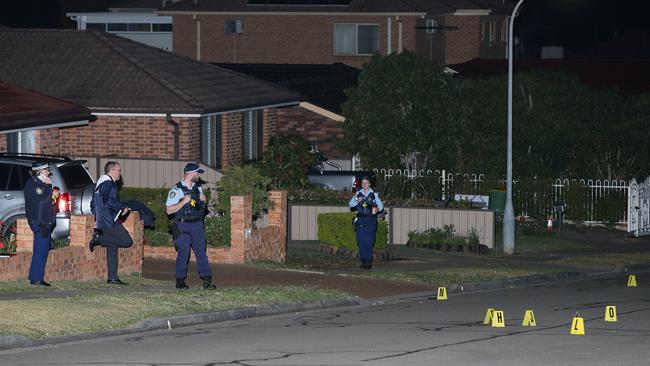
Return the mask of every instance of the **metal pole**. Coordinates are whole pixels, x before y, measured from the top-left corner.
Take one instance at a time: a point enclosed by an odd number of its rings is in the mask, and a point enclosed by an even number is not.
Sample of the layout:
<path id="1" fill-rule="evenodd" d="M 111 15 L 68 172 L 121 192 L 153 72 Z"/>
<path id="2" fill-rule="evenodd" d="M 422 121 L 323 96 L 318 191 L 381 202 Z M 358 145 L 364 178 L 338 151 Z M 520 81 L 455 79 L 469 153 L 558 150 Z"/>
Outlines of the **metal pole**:
<path id="1" fill-rule="evenodd" d="M 507 150 L 507 162 L 506 191 L 507 195 L 503 223 L 503 249 L 506 254 L 514 254 L 515 250 L 515 221 L 513 204 L 512 199 L 512 181 L 513 177 L 512 154 L 512 133 L 513 85 L 513 37 L 514 21 L 518 10 L 524 0 L 519 0 L 514 9 L 509 22 L 508 47 L 508 106 L 507 117 L 508 121 Z"/>

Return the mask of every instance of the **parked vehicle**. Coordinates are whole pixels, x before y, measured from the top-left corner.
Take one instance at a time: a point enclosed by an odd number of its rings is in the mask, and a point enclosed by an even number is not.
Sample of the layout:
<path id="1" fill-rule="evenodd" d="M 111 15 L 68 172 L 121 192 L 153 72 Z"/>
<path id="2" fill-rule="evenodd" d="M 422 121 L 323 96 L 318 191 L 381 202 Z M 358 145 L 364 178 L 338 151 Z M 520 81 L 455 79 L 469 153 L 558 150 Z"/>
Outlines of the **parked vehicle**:
<path id="1" fill-rule="evenodd" d="M 309 183 L 318 187 L 340 191 L 354 192 L 361 187 L 361 179 L 365 176 L 370 176 L 371 184 L 375 184 L 375 173 L 367 171 L 343 171 L 341 166 L 328 160 L 324 155 L 318 153 L 317 158 L 318 164 L 308 169 L 307 175 Z M 324 166 L 329 165 L 337 170 L 326 170 Z"/>
<path id="2" fill-rule="evenodd" d="M 52 186 L 60 188 L 60 195 L 57 201 L 56 227 L 52 233 L 52 238 L 57 240 L 69 236 L 70 218 L 71 214 L 90 214 L 90 204 L 94 187 L 94 182 L 84 165 L 85 160 L 76 160 L 63 156 L 17 153 L 0 153 L 0 219 L 4 223 L 0 233 L 4 239 L 8 240 L 13 232 L 18 219 L 25 216 L 24 186 L 26 181 L 30 178 L 31 165 L 35 162 L 44 162 L 49 165 L 52 175 Z"/>

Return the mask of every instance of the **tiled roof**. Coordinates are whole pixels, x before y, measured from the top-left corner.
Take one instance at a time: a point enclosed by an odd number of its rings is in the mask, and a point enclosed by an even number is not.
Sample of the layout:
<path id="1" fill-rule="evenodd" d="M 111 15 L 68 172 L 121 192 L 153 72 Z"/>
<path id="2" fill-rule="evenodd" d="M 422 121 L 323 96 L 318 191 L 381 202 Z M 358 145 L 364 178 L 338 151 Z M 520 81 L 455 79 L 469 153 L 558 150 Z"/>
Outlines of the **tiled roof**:
<path id="1" fill-rule="evenodd" d="M 489 9 L 496 14 L 503 14 L 514 7 L 513 0 L 391 0 L 351 0 L 350 6 L 329 6 L 271 5 L 249 5 L 247 0 L 183 0 L 164 9 L 171 11 L 239 12 L 346 12 L 369 13 L 419 13 L 438 14 L 451 13 L 460 9 L 466 10 Z"/>
<path id="2" fill-rule="evenodd" d="M 200 62 L 120 37 L 96 31 L 56 30 L 0 30 L 0 79 L 25 88 L 31 89 L 85 106 L 94 112 L 145 113 L 185 113 L 200 114 L 220 112 L 297 102 L 302 98 L 294 92 L 254 78 L 212 65 Z"/>
<path id="3" fill-rule="evenodd" d="M 513 65 L 515 71 L 534 70 L 552 70 L 568 72 L 577 75 L 582 82 L 593 87 L 602 88 L 613 88 L 618 90 L 620 94 L 629 95 L 650 93 L 650 59 L 547 59 L 545 60 L 515 60 Z M 507 60 L 493 60 L 475 59 L 462 64 L 451 65 L 447 66 L 462 75 L 475 76 L 507 73 Z"/>
<path id="4" fill-rule="evenodd" d="M 57 124 L 92 120 L 94 117 L 89 110 L 78 105 L 5 83 L 0 81 L 0 131 L 6 131 L 31 128 Z"/>
<path id="5" fill-rule="evenodd" d="M 325 109 L 338 114 L 342 112 L 341 106 L 347 99 L 343 90 L 357 86 L 360 69 L 337 63 L 335 64 L 217 64 L 217 65 L 264 80 L 268 81 L 295 91 L 303 95 L 306 101 Z"/>

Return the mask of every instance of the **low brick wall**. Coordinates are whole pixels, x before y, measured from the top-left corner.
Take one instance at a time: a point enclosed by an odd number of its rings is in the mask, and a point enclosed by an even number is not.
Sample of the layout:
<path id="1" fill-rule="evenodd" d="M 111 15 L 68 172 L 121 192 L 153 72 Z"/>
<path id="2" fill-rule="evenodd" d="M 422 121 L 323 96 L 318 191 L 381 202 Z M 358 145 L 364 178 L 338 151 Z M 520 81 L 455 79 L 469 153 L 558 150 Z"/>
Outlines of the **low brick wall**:
<path id="1" fill-rule="evenodd" d="M 71 219 L 70 242 L 69 247 L 50 250 L 45 275 L 45 281 L 72 280 L 99 280 L 107 278 L 106 250 L 101 247 L 96 247 L 93 253 L 88 250 L 88 243 L 92 237 L 94 222 L 93 216 L 83 215 L 73 215 Z M 19 219 L 17 225 L 16 241 L 17 247 L 17 256 L 0 259 L 0 281 L 27 280 L 32 255 L 33 241 L 33 235 L 25 219 Z M 119 249 L 119 274 L 141 273 L 144 250 L 143 241 L 143 224 L 137 212 L 132 212 L 124 224 L 133 239 L 133 246 L 127 249 Z"/>
<path id="2" fill-rule="evenodd" d="M 226 263 L 230 264 L 243 263 L 247 261 L 261 259 L 282 262 L 286 257 L 287 236 L 286 232 L 287 218 L 287 191 L 273 191 L 269 192 L 273 207 L 269 210 L 267 227 L 257 230 L 253 230 L 252 219 L 252 196 L 231 196 L 231 248 L 207 248 L 208 259 L 212 263 Z M 145 258 L 166 259 L 176 260 L 176 253 L 174 247 L 160 247 L 144 246 L 144 254 Z M 196 261 L 193 253 L 189 260 Z"/>

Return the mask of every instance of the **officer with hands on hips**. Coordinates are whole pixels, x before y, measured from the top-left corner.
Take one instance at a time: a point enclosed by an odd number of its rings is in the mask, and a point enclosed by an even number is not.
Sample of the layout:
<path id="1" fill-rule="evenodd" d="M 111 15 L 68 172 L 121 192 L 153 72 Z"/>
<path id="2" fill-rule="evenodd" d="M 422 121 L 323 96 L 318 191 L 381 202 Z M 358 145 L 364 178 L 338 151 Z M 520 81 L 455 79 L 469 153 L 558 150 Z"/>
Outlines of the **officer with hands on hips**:
<path id="1" fill-rule="evenodd" d="M 26 215 L 28 223 L 33 233 L 34 238 L 32 259 L 28 278 L 31 285 L 50 286 L 44 279 L 44 274 L 47 260 L 51 244 L 51 234 L 56 224 L 56 215 L 54 201 L 58 196 L 56 191 L 53 193 L 49 167 L 47 163 L 37 162 L 32 164 L 32 175 L 27 181 L 25 185 L 24 192 Z"/>
<path id="2" fill-rule="evenodd" d="M 190 287 L 185 283 L 190 255 L 190 248 L 194 251 L 197 262 L 200 277 L 203 282 L 203 289 L 216 289 L 216 285 L 212 281 L 212 274 L 206 251 L 206 239 L 204 225 L 204 219 L 206 208 L 206 198 L 199 183 L 199 175 L 205 172 L 195 163 L 188 163 L 184 169 L 184 178 L 170 189 L 166 203 L 166 213 L 173 216 L 173 225 L 172 233 L 177 253 L 175 276 L 177 289 L 186 289 Z"/>
<path id="3" fill-rule="evenodd" d="M 372 269 L 373 250 L 378 223 L 377 222 L 377 214 L 383 210 L 384 206 L 379 196 L 378 192 L 373 191 L 370 187 L 370 182 L 368 177 L 362 177 L 362 186 L 350 200 L 349 205 L 350 208 L 356 208 L 357 216 L 355 220 L 356 238 L 359 249 L 359 255 L 362 269 Z"/>

